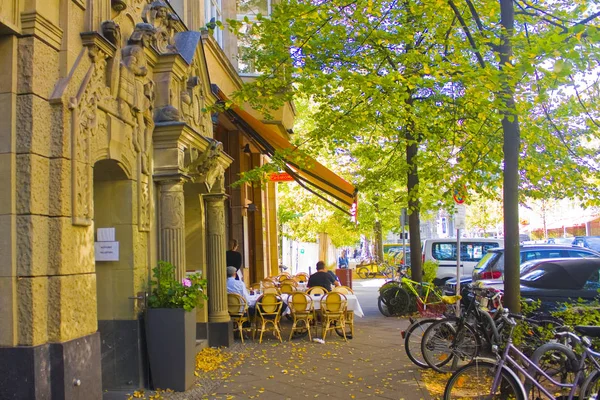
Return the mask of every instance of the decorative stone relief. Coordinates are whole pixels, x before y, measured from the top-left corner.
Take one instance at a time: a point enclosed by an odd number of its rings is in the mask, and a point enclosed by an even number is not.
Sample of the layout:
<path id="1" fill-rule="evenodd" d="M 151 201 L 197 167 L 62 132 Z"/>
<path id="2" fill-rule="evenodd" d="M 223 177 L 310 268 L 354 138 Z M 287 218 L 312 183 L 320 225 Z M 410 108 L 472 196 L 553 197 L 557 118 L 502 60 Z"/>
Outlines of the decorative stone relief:
<path id="1" fill-rule="evenodd" d="M 123 0 L 111 0 L 111 6 L 114 11 L 119 12 L 123 11 L 124 10 L 127 8 L 127 2 Z"/>
<path id="2" fill-rule="evenodd" d="M 145 112 L 151 108 L 151 100 L 148 96 L 148 91 L 146 87 L 149 79 L 145 79 L 148 73 L 147 61 L 145 56 L 144 47 L 151 45 L 154 40 L 156 31 L 152 25 L 145 23 L 141 23 L 136 25 L 135 29 L 128 41 L 128 44 L 122 49 L 121 54 L 122 59 L 121 64 L 118 96 L 132 107 L 134 111 Z"/>
<path id="3" fill-rule="evenodd" d="M 161 229 L 181 229 L 184 225 L 184 207 L 183 184 L 178 182 L 172 185 L 170 184 L 161 184 L 161 194 L 160 198 L 161 206 Z"/>
<path id="4" fill-rule="evenodd" d="M 205 132 L 204 119 L 204 98 L 201 86 L 201 79 L 197 76 L 191 76 L 187 81 L 185 89 L 181 91 L 181 102 L 183 118 L 186 123 L 201 132 Z"/>
<path id="5" fill-rule="evenodd" d="M 157 0 L 146 6 L 143 15 L 143 20 L 153 26 L 156 30 L 156 48 L 161 53 L 173 53 L 177 51 L 174 41 L 175 27 L 175 23 L 179 21 L 178 15 L 170 12 L 170 8 L 163 0 Z"/>
<path id="6" fill-rule="evenodd" d="M 198 155 L 196 151 L 190 149 L 188 154 L 190 162 L 188 166 L 186 167 L 194 182 L 203 183 L 209 192 L 211 191 L 216 182 L 222 183 L 224 171 L 223 167 L 219 163 L 219 158 L 222 152 L 223 147 L 222 143 L 210 138 L 210 145 L 204 153 Z"/>
<path id="7" fill-rule="evenodd" d="M 90 51 L 90 56 L 93 60 L 93 64 L 82 85 L 85 89 L 78 97 L 70 98 L 69 107 L 71 111 L 72 174 L 73 178 L 72 189 L 73 225 L 90 225 L 93 217 L 91 188 L 92 184 L 91 151 L 91 140 L 96 134 L 98 127 L 98 104 L 102 97 L 102 92 L 106 63 L 104 53 L 97 51 Z"/>

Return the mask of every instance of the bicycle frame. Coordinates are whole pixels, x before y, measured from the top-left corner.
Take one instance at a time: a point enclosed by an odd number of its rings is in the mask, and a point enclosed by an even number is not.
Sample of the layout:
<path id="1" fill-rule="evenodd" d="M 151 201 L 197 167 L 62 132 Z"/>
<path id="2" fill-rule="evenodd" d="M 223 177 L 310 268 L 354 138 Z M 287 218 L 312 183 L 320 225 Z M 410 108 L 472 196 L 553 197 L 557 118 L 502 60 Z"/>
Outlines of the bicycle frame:
<path id="1" fill-rule="evenodd" d="M 517 354 L 519 360 L 523 360 L 537 372 L 546 378 L 553 385 L 563 388 L 571 388 L 568 399 L 572 399 L 578 387 L 578 383 L 581 379 L 588 352 L 595 356 L 600 356 L 600 353 L 596 353 L 586 347 L 581 358 L 573 384 L 564 384 L 556 381 L 547 374 L 541 368 L 536 365 L 527 357 L 512 343 L 512 339 L 509 339 L 502 356 L 498 361 L 498 365 L 492 385 L 490 396 L 495 393 L 500 383 L 501 374 L 502 368 L 507 368 L 515 370 L 519 372 L 536 387 L 549 399 L 553 400 L 557 399 L 549 391 L 540 384 L 529 374 L 525 368 L 518 364 L 516 359 L 511 356 L 511 351 Z M 598 364 L 592 356 L 591 358 L 598 369 Z M 509 367 L 505 366 L 509 363 Z"/>
<path id="2" fill-rule="evenodd" d="M 426 306 L 429 305 L 439 304 L 443 302 L 439 294 L 434 290 L 434 286 L 429 283 L 421 283 L 417 282 L 405 277 L 401 277 L 401 283 L 407 287 L 411 293 L 413 293 L 417 298 L 419 302 Z M 426 288 L 424 296 L 418 292 L 415 288 L 415 286 L 419 286 L 421 289 Z M 431 294 L 436 297 L 435 302 L 428 302 L 430 293 Z"/>

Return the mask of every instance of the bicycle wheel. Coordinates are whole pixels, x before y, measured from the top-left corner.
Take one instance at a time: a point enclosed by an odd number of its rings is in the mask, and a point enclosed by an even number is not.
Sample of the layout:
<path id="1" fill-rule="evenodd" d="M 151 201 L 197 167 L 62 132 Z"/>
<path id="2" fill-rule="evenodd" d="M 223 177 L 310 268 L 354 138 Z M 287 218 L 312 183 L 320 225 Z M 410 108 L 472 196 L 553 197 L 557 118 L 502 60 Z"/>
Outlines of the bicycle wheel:
<path id="1" fill-rule="evenodd" d="M 579 399 L 600 399 L 600 371 L 594 370 L 586 379 L 582 385 L 580 394 Z"/>
<path id="2" fill-rule="evenodd" d="M 404 333 L 404 342 L 406 354 L 414 364 L 422 368 L 428 368 L 429 366 L 425 361 L 421 349 L 421 342 L 426 329 L 434 323 L 438 321 L 438 319 L 425 319 L 423 320 L 417 321 L 410 325 Z"/>
<path id="3" fill-rule="evenodd" d="M 532 364 L 537 366 L 551 378 L 560 383 L 574 385 L 579 364 L 578 358 L 571 348 L 559 343 L 546 343 L 535 350 L 530 359 Z M 551 392 L 558 396 L 562 395 L 568 396 L 571 388 L 560 388 L 553 384 L 542 374 L 530 366 L 528 372 L 534 379 L 539 384 Z M 527 380 L 524 385 L 526 393 L 532 398 L 538 397 L 543 398 L 542 391 L 529 380 Z"/>
<path id="4" fill-rule="evenodd" d="M 446 385 L 443 398 L 445 400 L 460 399 L 483 399 L 490 400 L 494 399 L 503 400 L 509 399 L 520 400 L 526 400 L 525 394 L 514 376 L 504 369 L 501 372 L 501 378 L 497 388 L 492 394 L 492 384 L 498 367 L 493 362 L 475 360 L 471 363 L 459 369 L 451 376 Z"/>
<path id="5" fill-rule="evenodd" d="M 378 306 L 380 313 L 386 317 L 391 317 L 392 315 L 388 307 L 384 302 L 381 297 L 380 295 L 378 298 Z"/>
<path id="6" fill-rule="evenodd" d="M 432 368 L 438 372 L 452 372 L 470 362 L 478 355 L 481 348 L 481 341 L 479 337 L 472 327 L 460 319 L 454 318 L 447 318 L 436 322 L 429 327 L 424 334 L 421 346 L 422 351 L 425 362 Z"/>
<path id="7" fill-rule="evenodd" d="M 410 297 L 407 291 L 403 289 L 403 288 L 396 284 L 391 284 L 386 287 L 380 288 L 380 297 L 382 301 L 387 307 L 391 315 L 401 315 L 405 314 L 409 311 Z"/>
<path id="8" fill-rule="evenodd" d="M 379 265 L 378 268 L 379 273 L 385 277 L 386 279 L 390 279 L 393 277 L 394 273 L 394 267 L 390 266 L 389 265 L 384 263 Z"/>
<path id="9" fill-rule="evenodd" d="M 362 266 L 357 268 L 357 275 L 362 279 L 367 279 L 370 275 L 370 271 L 367 266 Z"/>

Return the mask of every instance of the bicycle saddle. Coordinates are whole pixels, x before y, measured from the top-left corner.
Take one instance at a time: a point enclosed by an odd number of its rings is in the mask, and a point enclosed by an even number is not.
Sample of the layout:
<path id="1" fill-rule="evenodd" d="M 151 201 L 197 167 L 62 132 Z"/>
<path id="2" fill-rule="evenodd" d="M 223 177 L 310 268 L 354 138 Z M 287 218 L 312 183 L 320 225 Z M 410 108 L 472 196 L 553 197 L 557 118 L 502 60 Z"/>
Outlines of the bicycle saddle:
<path id="1" fill-rule="evenodd" d="M 574 326 L 574 330 L 581 334 L 585 336 L 597 338 L 600 338 L 600 326 Z"/>
<path id="2" fill-rule="evenodd" d="M 441 296 L 441 299 L 444 304 L 455 304 L 462 299 L 462 296 L 460 295 L 456 295 L 452 296 Z"/>

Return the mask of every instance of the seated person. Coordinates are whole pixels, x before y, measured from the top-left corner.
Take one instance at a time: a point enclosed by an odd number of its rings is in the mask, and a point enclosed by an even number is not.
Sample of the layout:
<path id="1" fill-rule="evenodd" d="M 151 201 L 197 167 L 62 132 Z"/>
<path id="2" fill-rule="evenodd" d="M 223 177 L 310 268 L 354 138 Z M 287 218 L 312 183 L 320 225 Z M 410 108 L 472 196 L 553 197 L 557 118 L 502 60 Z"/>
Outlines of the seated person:
<path id="1" fill-rule="evenodd" d="M 237 294 L 244 298 L 248 304 L 248 315 L 255 315 L 255 307 L 249 305 L 250 299 L 249 293 L 243 281 L 239 280 L 236 280 L 237 272 L 236 267 L 230 266 L 227 269 L 227 292 Z"/>
<path id="2" fill-rule="evenodd" d="M 311 275 L 308 281 L 307 286 L 309 288 L 317 286 L 321 286 L 328 290 L 332 290 L 332 286 L 340 286 L 340 282 L 336 279 L 334 274 L 330 274 L 330 273 L 326 271 L 325 264 L 323 261 L 318 261 L 316 265 L 317 272 Z"/>

